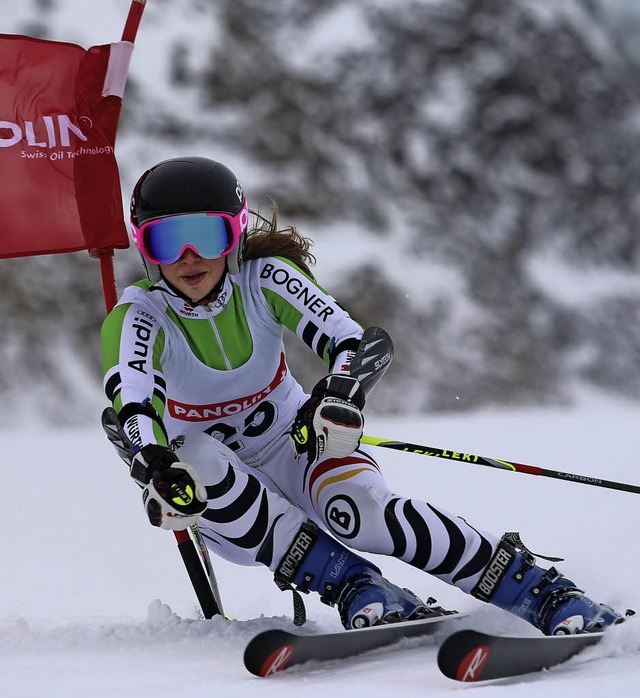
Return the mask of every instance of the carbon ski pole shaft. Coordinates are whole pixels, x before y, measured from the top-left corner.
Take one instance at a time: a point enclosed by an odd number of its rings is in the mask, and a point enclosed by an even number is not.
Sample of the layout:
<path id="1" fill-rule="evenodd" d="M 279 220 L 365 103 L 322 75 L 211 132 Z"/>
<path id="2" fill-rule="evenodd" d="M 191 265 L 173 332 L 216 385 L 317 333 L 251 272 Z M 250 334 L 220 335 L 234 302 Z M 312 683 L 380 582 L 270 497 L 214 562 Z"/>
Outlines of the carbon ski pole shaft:
<path id="1" fill-rule="evenodd" d="M 600 478 L 548 469 L 536 466 L 523 464 L 513 461 L 495 459 L 459 451 L 455 451 L 428 446 L 364 435 L 361 439 L 361 443 L 415 454 L 456 461 L 463 463 L 490 467 L 508 471 L 562 480 L 566 482 L 571 482 L 612 489 L 633 493 L 640 494 L 640 486 L 608 480 Z"/>

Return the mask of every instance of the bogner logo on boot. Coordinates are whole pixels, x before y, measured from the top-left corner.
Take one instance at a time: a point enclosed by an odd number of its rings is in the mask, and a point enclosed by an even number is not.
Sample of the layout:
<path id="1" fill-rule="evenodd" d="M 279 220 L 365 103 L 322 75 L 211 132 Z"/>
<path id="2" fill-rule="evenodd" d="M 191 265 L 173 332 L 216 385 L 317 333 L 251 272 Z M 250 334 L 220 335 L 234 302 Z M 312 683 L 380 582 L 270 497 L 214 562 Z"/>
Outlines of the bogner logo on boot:
<path id="1" fill-rule="evenodd" d="M 489 564 L 482 577 L 471 593 L 475 597 L 488 602 L 492 597 L 495 591 L 506 571 L 510 566 L 514 559 L 516 553 L 500 545 L 493 559 Z"/>

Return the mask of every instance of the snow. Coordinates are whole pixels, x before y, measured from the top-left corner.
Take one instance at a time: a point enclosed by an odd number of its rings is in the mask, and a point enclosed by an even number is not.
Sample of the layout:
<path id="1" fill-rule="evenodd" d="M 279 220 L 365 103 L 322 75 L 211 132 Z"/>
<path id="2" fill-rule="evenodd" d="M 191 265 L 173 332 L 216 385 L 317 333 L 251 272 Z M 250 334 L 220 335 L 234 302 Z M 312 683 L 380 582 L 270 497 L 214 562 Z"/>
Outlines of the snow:
<path id="1" fill-rule="evenodd" d="M 207 696 L 335 696 L 443 696 L 467 688 L 445 679 L 436 668 L 434 643 L 409 643 L 401 650 L 380 650 L 364 657 L 298 670 L 265 680 L 251 676 L 242 665 L 243 648 L 254 633 L 269 627 L 291 627 L 291 596 L 277 590 L 267 570 L 238 567 L 213 558 L 226 613 L 235 620 L 198 620 L 196 602 L 171 533 L 151 528 L 144 519 L 138 490 L 97 426 L 57 431 L 43 426 L 0 431 L 5 453 L 3 511 L 6 528 L 0 544 L 0 695 L 14 698 Z M 376 449 L 390 487 L 463 515 L 477 527 L 497 532 L 519 530 L 532 551 L 566 557 L 560 568 L 593 596 L 621 608 L 640 607 L 636 582 L 640 566 L 633 549 L 640 532 L 638 495 L 422 456 Z M 640 406 L 590 393 L 574 409 L 519 409 L 425 418 L 367 419 L 368 434 L 640 485 L 636 454 Z M 507 690 L 510 697 L 632 696 L 640 677 L 640 628 L 634 620 L 613 631 L 603 644 L 544 674 L 475 686 L 478 696 L 496 698 Z M 424 596 L 435 595 L 441 604 L 471 612 L 468 626 L 504 632 L 536 632 L 521 621 L 397 561 L 374 556 L 388 577 Z M 337 613 L 312 597 L 306 598 L 310 629 L 338 630 Z"/>
<path id="2" fill-rule="evenodd" d="M 311 71 L 322 73 L 331 70 L 330 65 L 331 60 L 335 60 L 337 54 L 345 50 L 352 50 L 358 48 L 364 50 L 375 41 L 366 21 L 363 16 L 362 7 L 346 3 L 337 5 L 321 15 L 309 26 L 305 38 L 304 45 L 300 46 L 295 40 L 295 36 L 291 37 L 296 45 L 296 52 L 291 52 L 290 43 L 285 36 L 281 47 L 291 64 L 300 70 Z M 331 47 L 330 58 L 327 57 L 327 46 Z"/>
<path id="3" fill-rule="evenodd" d="M 565 307 L 574 309 L 587 306 L 606 299 L 623 296 L 636 297 L 640 289 L 640 280 L 635 270 L 627 272 L 619 270 L 579 269 L 546 250 L 534 254 L 527 262 L 530 277 L 537 287 Z"/>

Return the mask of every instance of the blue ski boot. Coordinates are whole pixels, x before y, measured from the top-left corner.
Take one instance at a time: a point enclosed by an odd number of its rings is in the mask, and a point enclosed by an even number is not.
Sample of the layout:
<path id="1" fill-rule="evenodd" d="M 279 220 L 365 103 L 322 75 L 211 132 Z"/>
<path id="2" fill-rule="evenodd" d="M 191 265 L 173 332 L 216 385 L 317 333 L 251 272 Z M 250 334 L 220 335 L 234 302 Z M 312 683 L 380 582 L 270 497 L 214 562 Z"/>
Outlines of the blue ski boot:
<path id="1" fill-rule="evenodd" d="M 592 601 L 570 580 L 565 578 L 553 567 L 545 570 L 536 565 L 534 556 L 522 545 L 516 535 L 516 546 L 512 534 L 507 534 L 501 541 L 491 561 L 471 594 L 475 597 L 511 612 L 527 621 L 539 629 L 546 635 L 571 634 L 586 632 L 597 632 L 613 624 L 623 622 L 625 618 L 609 607 Z"/>
<path id="2" fill-rule="evenodd" d="M 295 592 L 318 592 L 323 602 L 338 608 L 343 625 L 347 629 L 361 628 L 386 623 L 426 617 L 434 614 L 436 609 L 432 609 L 411 592 L 400 588 L 382 577 L 380 570 L 371 563 L 350 550 L 309 521 L 301 527 L 288 551 L 280 562 L 275 573 L 275 580 L 280 589 L 294 589 L 294 608 L 297 624 L 304 622 L 304 607 L 300 598 Z"/>

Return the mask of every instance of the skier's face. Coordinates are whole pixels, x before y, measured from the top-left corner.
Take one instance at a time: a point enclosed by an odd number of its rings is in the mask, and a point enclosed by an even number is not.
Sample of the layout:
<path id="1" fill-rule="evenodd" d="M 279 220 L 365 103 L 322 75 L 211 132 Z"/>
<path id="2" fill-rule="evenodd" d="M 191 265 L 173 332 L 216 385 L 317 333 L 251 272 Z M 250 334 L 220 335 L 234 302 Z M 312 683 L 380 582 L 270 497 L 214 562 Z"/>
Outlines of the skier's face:
<path id="1" fill-rule="evenodd" d="M 223 276 L 226 262 L 225 257 L 214 259 L 207 259 L 198 255 L 190 249 L 186 249 L 184 253 L 178 261 L 170 265 L 159 265 L 162 273 L 168 282 L 194 302 L 208 295 Z"/>

